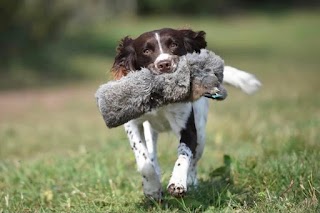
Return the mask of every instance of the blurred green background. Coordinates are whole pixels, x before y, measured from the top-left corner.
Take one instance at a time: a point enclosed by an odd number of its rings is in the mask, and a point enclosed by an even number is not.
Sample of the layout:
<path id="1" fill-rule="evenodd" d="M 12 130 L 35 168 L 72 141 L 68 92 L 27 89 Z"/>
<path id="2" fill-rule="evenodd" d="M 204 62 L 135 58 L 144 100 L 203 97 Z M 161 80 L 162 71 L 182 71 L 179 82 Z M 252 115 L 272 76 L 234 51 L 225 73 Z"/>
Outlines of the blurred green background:
<path id="1" fill-rule="evenodd" d="M 279 31 L 282 26 L 278 23 L 283 17 L 292 15 L 290 11 L 299 9 L 314 10 L 319 5 L 318 1 L 286 0 L 281 2 L 274 0 L 259 1 L 219 0 L 212 1 L 204 0 L 197 1 L 187 0 L 170 1 L 166 0 L 96 0 L 92 1 L 80 0 L 72 0 L 68 1 L 58 0 L 1 0 L 0 5 L 0 59 L 0 68 L 1 72 L 0 89 L 16 88 L 30 86 L 50 85 L 67 81 L 90 80 L 102 77 L 101 73 L 107 71 L 114 56 L 117 43 L 121 38 L 127 35 L 136 36 L 143 32 L 163 27 L 189 27 L 195 30 L 204 30 L 208 33 L 209 47 L 226 57 L 231 57 L 235 55 L 243 57 L 257 54 L 263 57 L 272 54 L 272 45 L 292 45 L 283 43 Z M 303 30 L 290 37 L 310 33 Z M 268 33 L 278 34 L 279 38 L 275 35 L 267 41 Z M 292 21 L 288 21 L 288 25 L 297 24 L 294 16 Z M 251 32 L 245 27 L 251 27 L 256 29 Z M 297 15 L 304 19 L 304 14 L 298 13 Z M 266 26 L 261 25 L 259 21 L 263 21 Z M 249 20 L 241 23 L 240 19 Z M 262 35 L 266 40 L 260 41 Z"/>
<path id="2" fill-rule="evenodd" d="M 0 212 L 219 212 L 319 212 L 320 184 L 320 94 L 320 18 L 319 1 L 287 0 L 283 1 L 221 0 L 175 0 L 91 0 L 0 0 Z M 207 128 L 207 142 L 205 151 L 199 165 L 200 188 L 189 193 L 185 200 L 177 200 L 165 194 L 164 205 L 157 205 L 143 201 L 141 178 L 135 168 L 135 160 L 122 127 L 107 129 L 97 109 L 94 94 L 99 85 L 110 79 L 109 72 L 115 56 L 115 50 L 120 39 L 128 35 L 134 37 L 144 32 L 164 27 L 202 29 L 207 33 L 208 48 L 221 56 L 226 63 L 254 74 L 261 80 L 263 85 L 260 91 L 251 97 L 236 89 L 228 86 L 228 98 L 222 102 L 211 102 Z M 159 140 L 159 159 L 162 169 L 162 180 L 164 190 L 169 179 L 176 156 L 177 139 L 172 134 L 161 134 Z M 223 158 L 229 159 L 227 165 Z"/>

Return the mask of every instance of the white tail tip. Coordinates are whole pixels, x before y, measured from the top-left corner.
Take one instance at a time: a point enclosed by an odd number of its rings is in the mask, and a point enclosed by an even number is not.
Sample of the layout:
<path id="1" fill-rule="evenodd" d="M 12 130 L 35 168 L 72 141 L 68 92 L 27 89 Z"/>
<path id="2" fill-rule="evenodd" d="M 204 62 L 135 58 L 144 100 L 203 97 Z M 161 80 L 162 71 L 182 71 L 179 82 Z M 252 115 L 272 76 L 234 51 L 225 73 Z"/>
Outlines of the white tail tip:
<path id="1" fill-rule="evenodd" d="M 262 85 L 261 83 L 254 75 L 244 71 L 229 66 L 225 66 L 224 69 L 224 77 L 223 82 L 231 85 L 241 89 L 243 91 L 248 94 L 252 94 L 258 90 L 261 86 Z"/>

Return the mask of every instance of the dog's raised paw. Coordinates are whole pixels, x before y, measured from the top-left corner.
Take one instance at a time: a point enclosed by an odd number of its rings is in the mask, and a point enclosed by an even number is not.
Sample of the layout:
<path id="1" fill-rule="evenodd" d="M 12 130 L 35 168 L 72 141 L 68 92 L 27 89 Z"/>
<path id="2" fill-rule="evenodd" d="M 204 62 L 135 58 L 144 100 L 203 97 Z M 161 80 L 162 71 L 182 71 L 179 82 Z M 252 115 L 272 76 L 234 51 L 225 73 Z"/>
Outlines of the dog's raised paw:
<path id="1" fill-rule="evenodd" d="M 167 189 L 168 189 L 168 191 L 172 196 L 177 197 L 184 197 L 186 193 L 187 192 L 186 187 L 182 186 L 184 185 L 176 184 L 173 183 L 169 185 Z"/>

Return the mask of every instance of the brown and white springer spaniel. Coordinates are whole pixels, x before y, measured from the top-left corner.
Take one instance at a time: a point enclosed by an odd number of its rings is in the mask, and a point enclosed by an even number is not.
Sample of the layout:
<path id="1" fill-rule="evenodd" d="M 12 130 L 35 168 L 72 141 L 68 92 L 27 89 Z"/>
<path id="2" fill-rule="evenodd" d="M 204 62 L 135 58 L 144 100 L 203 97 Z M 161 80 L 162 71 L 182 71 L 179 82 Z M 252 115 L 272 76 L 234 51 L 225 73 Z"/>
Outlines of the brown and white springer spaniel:
<path id="1" fill-rule="evenodd" d="M 127 122 L 124 126 L 126 132 L 137 163 L 138 171 L 142 174 L 143 190 L 146 196 L 157 200 L 161 199 L 162 194 L 161 179 L 161 173 L 157 158 L 157 139 L 158 133 L 170 130 L 174 132 L 180 142 L 178 146 L 178 157 L 175 163 L 171 177 L 167 188 L 170 194 L 177 197 L 185 196 L 188 186 L 197 184 L 197 162 L 201 157 L 204 149 L 205 141 L 205 129 L 208 111 L 208 99 L 203 97 L 194 102 L 171 104 L 148 113 L 137 119 Z M 178 60 L 178 56 L 182 56 L 188 53 L 198 52 L 207 45 L 204 31 L 180 30 L 166 28 L 144 33 L 135 39 L 127 37 L 123 38 L 118 46 L 117 53 L 112 69 L 115 79 L 119 79 L 128 73 L 146 67 L 156 74 L 168 72 L 173 72 L 177 66 Z M 257 90 L 261 84 L 253 75 L 229 66 L 225 66 L 224 73 L 224 82 L 240 88 L 247 93 L 251 93 Z"/>

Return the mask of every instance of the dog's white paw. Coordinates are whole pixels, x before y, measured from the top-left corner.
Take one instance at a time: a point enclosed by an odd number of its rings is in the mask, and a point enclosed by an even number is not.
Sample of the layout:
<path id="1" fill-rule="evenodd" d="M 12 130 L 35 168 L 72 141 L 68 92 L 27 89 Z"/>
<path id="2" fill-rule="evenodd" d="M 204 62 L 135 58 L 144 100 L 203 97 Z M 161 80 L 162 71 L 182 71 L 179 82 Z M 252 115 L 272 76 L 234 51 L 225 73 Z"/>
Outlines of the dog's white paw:
<path id="1" fill-rule="evenodd" d="M 186 145 L 185 143 L 180 143 L 178 149 L 178 158 L 175 164 L 169 183 L 167 188 L 169 193 L 173 196 L 178 197 L 182 197 L 186 194 L 187 190 L 187 179 L 189 166 L 193 155 L 190 149 Z"/>
<path id="2" fill-rule="evenodd" d="M 169 184 L 167 188 L 169 193 L 173 196 L 176 197 L 184 197 L 187 191 L 187 189 L 186 185 L 184 185 L 180 183 L 173 183 Z"/>
<path id="3" fill-rule="evenodd" d="M 146 196 L 149 200 L 150 199 L 157 201 L 161 201 L 162 199 L 163 193 L 161 188 L 159 189 L 155 189 L 151 191 L 144 191 L 145 198 Z"/>
<path id="4" fill-rule="evenodd" d="M 143 180 L 142 183 L 144 195 L 148 198 L 158 201 L 160 201 L 162 198 L 162 193 L 163 195 L 162 188 L 159 178 L 156 177 L 152 178 L 148 178 L 145 176 L 143 176 Z"/>

